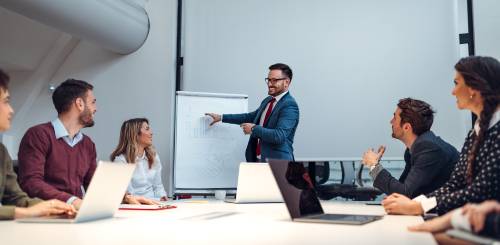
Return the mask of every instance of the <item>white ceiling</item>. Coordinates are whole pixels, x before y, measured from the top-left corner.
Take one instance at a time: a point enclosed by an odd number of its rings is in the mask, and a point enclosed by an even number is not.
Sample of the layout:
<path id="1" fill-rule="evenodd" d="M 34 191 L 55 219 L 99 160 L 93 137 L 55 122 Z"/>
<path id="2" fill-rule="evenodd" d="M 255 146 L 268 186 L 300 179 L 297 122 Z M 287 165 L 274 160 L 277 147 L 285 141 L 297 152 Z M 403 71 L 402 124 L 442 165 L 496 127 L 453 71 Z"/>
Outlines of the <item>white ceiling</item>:
<path id="1" fill-rule="evenodd" d="M 0 8 L 0 31 L 1 35 L 0 42 L 0 68 L 9 71 L 32 71 L 36 69 L 43 58 L 48 52 L 62 33 L 52 28 L 31 20 L 25 17 L 1 7 Z"/>

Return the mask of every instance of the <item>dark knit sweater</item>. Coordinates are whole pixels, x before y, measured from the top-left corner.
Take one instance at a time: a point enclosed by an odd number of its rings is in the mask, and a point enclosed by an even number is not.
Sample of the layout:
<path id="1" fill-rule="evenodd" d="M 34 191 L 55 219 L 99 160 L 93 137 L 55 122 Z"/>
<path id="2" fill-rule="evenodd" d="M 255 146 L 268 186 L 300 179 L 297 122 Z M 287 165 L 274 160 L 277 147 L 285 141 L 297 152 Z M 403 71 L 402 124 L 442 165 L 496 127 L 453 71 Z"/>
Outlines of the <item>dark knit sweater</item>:
<path id="1" fill-rule="evenodd" d="M 58 199 L 65 202 L 72 196 L 83 197 L 82 186 L 87 189 L 96 167 L 96 153 L 95 146 L 89 137 L 84 135 L 83 139 L 73 147 L 69 146 L 62 138 L 56 139 L 54 129 L 51 123 L 49 122 L 32 127 L 27 131 L 22 139 L 18 153 L 19 175 L 19 181 L 22 188 L 29 196 L 44 199 Z"/>

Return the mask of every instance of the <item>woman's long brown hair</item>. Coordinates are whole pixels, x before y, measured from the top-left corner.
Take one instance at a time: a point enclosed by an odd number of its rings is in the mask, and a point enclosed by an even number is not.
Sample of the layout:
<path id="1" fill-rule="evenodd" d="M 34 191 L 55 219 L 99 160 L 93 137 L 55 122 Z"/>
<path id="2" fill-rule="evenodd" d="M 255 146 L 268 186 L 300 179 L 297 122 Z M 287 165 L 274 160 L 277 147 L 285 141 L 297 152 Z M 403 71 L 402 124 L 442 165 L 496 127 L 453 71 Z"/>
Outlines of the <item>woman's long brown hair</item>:
<path id="1" fill-rule="evenodd" d="M 114 161 L 116 157 L 122 154 L 124 155 L 127 162 L 130 163 L 135 163 L 137 155 L 138 142 L 138 138 L 141 133 L 141 127 L 144 122 L 149 124 L 148 119 L 144 118 L 134 118 L 124 122 L 121 127 L 120 136 L 118 145 L 115 149 L 110 156 L 111 161 Z M 145 147 L 145 153 L 148 160 L 148 163 L 150 170 L 155 160 L 156 153 L 153 146 Z"/>

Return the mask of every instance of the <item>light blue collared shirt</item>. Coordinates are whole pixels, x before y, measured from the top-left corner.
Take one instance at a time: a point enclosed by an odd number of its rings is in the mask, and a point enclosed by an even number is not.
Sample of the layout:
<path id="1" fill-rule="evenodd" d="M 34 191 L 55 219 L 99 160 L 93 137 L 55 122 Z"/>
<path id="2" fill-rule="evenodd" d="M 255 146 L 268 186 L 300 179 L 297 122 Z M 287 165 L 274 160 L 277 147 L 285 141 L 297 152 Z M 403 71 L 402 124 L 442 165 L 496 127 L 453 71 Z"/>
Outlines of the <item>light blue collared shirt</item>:
<path id="1" fill-rule="evenodd" d="M 56 139 L 63 138 L 63 139 L 69 146 L 73 147 L 77 144 L 83 139 L 83 135 L 80 130 L 73 138 L 68 137 L 70 136 L 68 132 L 58 117 L 54 120 L 50 122 L 54 128 L 55 134 Z"/>
<path id="2" fill-rule="evenodd" d="M 56 139 L 63 138 L 63 139 L 70 147 L 74 147 L 77 144 L 83 139 L 83 135 L 80 130 L 73 138 L 69 138 L 69 134 L 67 130 L 62 123 L 59 118 L 55 118 L 51 123 L 54 129 Z M 77 198 L 76 196 L 72 196 L 65 202 L 68 204 L 72 204 Z"/>

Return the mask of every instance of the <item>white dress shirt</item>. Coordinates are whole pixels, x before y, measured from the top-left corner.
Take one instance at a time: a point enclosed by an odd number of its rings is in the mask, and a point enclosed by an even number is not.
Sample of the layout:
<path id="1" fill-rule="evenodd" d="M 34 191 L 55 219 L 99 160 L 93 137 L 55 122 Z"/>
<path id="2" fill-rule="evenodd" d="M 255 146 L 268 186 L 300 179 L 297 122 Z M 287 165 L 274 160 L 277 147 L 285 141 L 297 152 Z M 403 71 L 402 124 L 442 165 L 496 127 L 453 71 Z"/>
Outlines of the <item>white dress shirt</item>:
<path id="1" fill-rule="evenodd" d="M 266 107 L 262 113 L 260 118 L 259 125 L 263 126 L 264 122 L 265 116 L 269 108 L 270 103 L 269 102 L 266 106 Z M 288 93 L 288 91 L 285 91 L 279 95 L 275 97 L 274 97 L 276 101 L 275 101 L 273 105 L 273 109 L 274 109 L 279 101 L 284 95 Z"/>
<path id="2" fill-rule="evenodd" d="M 156 154 L 155 160 L 150 170 L 148 160 L 145 153 L 140 157 L 137 157 L 135 163 L 137 166 L 134 172 L 130 183 L 127 189 L 127 192 L 133 195 L 138 196 L 142 196 L 151 199 L 158 200 L 162 197 L 166 197 L 168 193 L 166 193 L 162 182 L 161 173 L 161 163 L 158 154 Z M 124 155 L 122 154 L 115 158 L 114 162 L 120 162 L 127 163 Z"/>
<path id="3" fill-rule="evenodd" d="M 451 218 L 451 224 L 453 228 L 468 231 L 470 232 L 471 230 L 471 225 L 468 218 L 470 218 L 466 215 L 463 215 L 462 212 L 462 208 L 458 208 L 450 212 L 453 212 Z"/>

